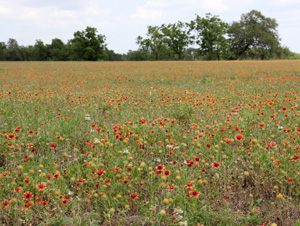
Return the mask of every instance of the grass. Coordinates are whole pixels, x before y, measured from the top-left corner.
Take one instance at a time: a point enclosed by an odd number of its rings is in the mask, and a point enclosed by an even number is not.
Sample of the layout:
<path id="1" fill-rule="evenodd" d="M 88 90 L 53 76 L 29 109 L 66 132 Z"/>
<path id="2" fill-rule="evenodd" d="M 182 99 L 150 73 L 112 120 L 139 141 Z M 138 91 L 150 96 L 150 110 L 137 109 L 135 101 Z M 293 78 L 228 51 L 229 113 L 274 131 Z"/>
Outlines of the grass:
<path id="1" fill-rule="evenodd" d="M 299 103 L 300 61 L 234 61 L 230 62 L 121 62 L 117 63 L 99 62 L 88 63 L 84 62 L 0 62 L 0 83 L 0 180 L 1 224 L 7 225 L 203 225 L 295 225 L 300 216 L 300 166 L 299 162 L 300 148 L 300 108 Z"/>

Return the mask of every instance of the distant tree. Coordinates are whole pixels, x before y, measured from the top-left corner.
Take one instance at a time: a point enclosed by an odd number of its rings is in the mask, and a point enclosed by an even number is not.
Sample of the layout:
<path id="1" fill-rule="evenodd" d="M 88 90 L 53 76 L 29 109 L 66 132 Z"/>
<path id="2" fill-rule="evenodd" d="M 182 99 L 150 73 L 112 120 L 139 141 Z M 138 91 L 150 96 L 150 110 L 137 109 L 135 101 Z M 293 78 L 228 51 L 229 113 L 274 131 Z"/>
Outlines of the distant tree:
<path id="1" fill-rule="evenodd" d="M 148 52 L 143 50 L 144 49 L 140 49 L 135 51 L 130 50 L 128 51 L 126 55 L 127 55 L 126 57 L 128 61 L 145 61 L 149 59 L 149 57 Z"/>
<path id="2" fill-rule="evenodd" d="M 74 60 L 83 60 L 94 61 L 105 58 L 105 53 L 106 47 L 105 40 L 106 40 L 105 36 L 101 34 L 97 35 L 97 29 L 92 27 L 88 27 L 83 31 L 78 31 L 74 33 L 74 38 L 69 41 L 72 50 L 72 54 L 71 59 Z"/>
<path id="3" fill-rule="evenodd" d="M 19 47 L 18 42 L 14 39 L 10 38 L 7 43 L 6 55 L 6 59 L 10 61 L 19 61 L 23 60 Z"/>
<path id="4" fill-rule="evenodd" d="M 180 21 L 177 22 L 177 23 L 165 25 L 164 23 L 161 27 L 161 29 L 163 36 L 163 43 L 165 43 L 167 47 L 168 47 L 172 54 L 174 54 L 176 59 L 180 60 L 182 59 L 182 55 L 184 51 L 189 45 L 193 43 L 193 38 L 190 34 L 190 30 L 188 28 L 187 24 L 184 23 Z"/>
<path id="5" fill-rule="evenodd" d="M 47 60 L 47 48 L 44 44 L 43 41 L 39 40 L 36 40 L 36 42 L 31 52 L 31 56 L 32 60 L 39 61 L 43 61 Z"/>
<path id="6" fill-rule="evenodd" d="M 278 25 L 275 19 L 269 18 L 261 14 L 261 12 L 253 10 L 248 13 L 242 14 L 241 18 L 239 22 L 233 22 L 230 28 L 229 32 L 229 36 L 231 43 L 231 50 L 234 55 L 234 59 L 251 57 L 252 59 L 257 58 L 264 59 L 268 59 L 272 57 L 280 45 L 277 30 Z"/>
<path id="7" fill-rule="evenodd" d="M 47 45 L 48 58 L 49 60 L 58 61 L 63 61 L 68 60 L 68 54 L 66 46 L 61 40 L 57 38 L 53 38 L 51 44 L 49 45 Z"/>
<path id="8" fill-rule="evenodd" d="M 123 59 L 123 55 L 121 54 L 116 53 L 112 50 L 108 50 L 107 48 L 106 52 L 106 56 L 105 60 L 112 61 L 122 61 Z"/>
<path id="9" fill-rule="evenodd" d="M 146 36 L 149 38 L 143 38 L 140 36 L 138 36 L 136 43 L 139 45 L 141 50 L 147 51 L 151 54 L 154 60 L 161 60 L 166 54 L 168 50 L 168 48 L 164 42 L 164 35 L 162 32 L 160 27 L 156 26 L 148 26 L 148 30 Z"/>
<path id="10" fill-rule="evenodd" d="M 199 49 L 190 47 L 191 48 L 187 48 L 184 52 L 183 55 L 183 59 L 186 60 L 194 60 L 199 59 Z"/>
<path id="11" fill-rule="evenodd" d="M 196 42 L 200 47 L 199 54 L 203 56 L 208 56 L 208 60 L 220 60 L 221 57 L 225 57 L 228 53 L 229 49 L 229 44 L 227 38 L 225 37 L 228 31 L 229 25 L 221 20 L 218 16 L 215 16 L 209 13 L 205 17 L 201 17 L 197 15 L 196 19 L 189 24 L 191 29 L 196 32 Z"/>
<path id="12" fill-rule="evenodd" d="M 0 42 L 0 61 L 2 61 L 6 60 L 6 44 L 4 42 Z"/>
<path id="13" fill-rule="evenodd" d="M 25 61 L 30 61 L 32 60 L 31 55 L 31 51 L 32 53 L 33 46 L 25 46 L 21 45 L 23 46 L 19 46 L 19 50 L 22 57 L 22 60 Z"/>

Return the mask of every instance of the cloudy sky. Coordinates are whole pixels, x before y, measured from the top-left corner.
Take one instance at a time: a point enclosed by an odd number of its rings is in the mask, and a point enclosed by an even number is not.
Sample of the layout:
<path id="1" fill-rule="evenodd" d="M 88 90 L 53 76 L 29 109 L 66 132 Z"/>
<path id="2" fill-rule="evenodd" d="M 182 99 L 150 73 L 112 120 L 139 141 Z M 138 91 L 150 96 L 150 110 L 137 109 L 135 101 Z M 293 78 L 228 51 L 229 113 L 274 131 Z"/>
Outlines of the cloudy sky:
<path id="1" fill-rule="evenodd" d="M 126 53 L 129 49 L 134 50 L 138 48 L 135 42 L 138 35 L 144 36 L 149 25 L 160 25 L 164 23 L 173 23 L 179 20 L 185 22 L 195 19 L 195 15 L 204 16 L 206 12 L 215 15 L 219 15 L 221 19 L 227 22 L 238 21 L 242 13 L 246 13 L 253 9 L 261 11 L 263 15 L 276 19 L 279 25 L 278 29 L 282 44 L 288 47 L 295 52 L 300 53 L 300 0 L 50 0 L 0 0 L 0 41 L 7 42 L 9 38 L 13 38 L 17 40 L 20 45 L 33 45 L 37 39 L 41 39 L 44 43 L 49 44 L 53 38 L 59 38 L 65 42 L 72 38 L 75 31 L 82 31 L 88 26 L 96 27 L 99 33 L 105 35 L 107 39 L 108 48 L 120 53 Z"/>

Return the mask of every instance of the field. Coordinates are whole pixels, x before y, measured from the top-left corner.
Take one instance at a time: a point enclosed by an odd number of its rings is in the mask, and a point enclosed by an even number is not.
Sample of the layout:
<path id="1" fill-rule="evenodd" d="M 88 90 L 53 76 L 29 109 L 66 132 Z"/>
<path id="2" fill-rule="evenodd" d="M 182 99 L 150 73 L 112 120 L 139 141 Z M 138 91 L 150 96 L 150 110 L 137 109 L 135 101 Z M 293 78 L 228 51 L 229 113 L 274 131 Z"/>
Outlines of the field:
<path id="1" fill-rule="evenodd" d="M 300 225 L 300 152 L 300 61 L 234 61 L 230 62 L 121 62 L 117 63 L 101 62 L 46 62 L 0 63 L 0 224 L 5 225 L 216 225 Z"/>

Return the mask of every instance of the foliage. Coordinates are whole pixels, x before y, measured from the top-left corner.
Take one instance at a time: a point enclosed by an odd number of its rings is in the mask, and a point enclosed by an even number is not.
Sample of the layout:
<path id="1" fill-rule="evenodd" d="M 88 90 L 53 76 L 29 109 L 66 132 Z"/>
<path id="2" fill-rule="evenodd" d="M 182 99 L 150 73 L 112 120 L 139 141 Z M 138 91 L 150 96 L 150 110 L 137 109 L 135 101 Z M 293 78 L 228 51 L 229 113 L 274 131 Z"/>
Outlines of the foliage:
<path id="1" fill-rule="evenodd" d="M 231 50 L 235 59 L 243 58 L 260 59 L 268 59 L 272 58 L 274 54 L 280 45 L 277 30 L 278 25 L 275 19 L 269 18 L 261 14 L 261 12 L 253 10 L 248 13 L 242 15 L 239 22 L 233 22 L 230 28 L 229 35 L 231 43 Z"/>
<path id="2" fill-rule="evenodd" d="M 161 27 L 161 31 L 163 35 L 163 43 L 165 43 L 171 53 L 175 55 L 175 59 L 181 60 L 184 51 L 189 45 L 193 43 L 193 37 L 190 36 L 190 32 L 186 24 L 180 21 L 177 22 L 173 24 L 171 24 L 165 25 L 164 23 Z"/>
<path id="3" fill-rule="evenodd" d="M 144 39 L 140 36 L 138 36 L 136 43 L 139 45 L 141 50 L 147 51 L 151 54 L 154 60 L 160 60 L 167 55 L 168 50 L 166 45 L 164 42 L 163 37 L 164 39 L 164 35 L 162 32 L 160 27 L 156 26 L 148 26 L 148 30 L 146 36 L 149 37 Z"/>
<path id="4" fill-rule="evenodd" d="M 6 59 L 6 46 L 4 42 L 0 42 L 0 61 L 2 61 Z"/>
<path id="5" fill-rule="evenodd" d="M 229 44 L 228 40 L 225 36 L 227 33 L 230 25 L 224 22 L 217 16 L 213 16 L 212 14 L 208 13 L 205 18 L 201 18 L 201 17 L 197 15 L 196 19 L 189 24 L 190 28 L 197 33 L 197 38 L 196 42 L 200 47 L 199 51 L 200 55 L 208 56 L 210 60 L 219 60 L 222 58 L 227 58 L 229 49 Z"/>
<path id="6" fill-rule="evenodd" d="M 105 41 L 106 39 L 104 35 L 98 34 L 97 33 L 97 29 L 89 26 L 83 31 L 78 31 L 74 33 L 74 38 L 69 41 L 72 51 L 71 59 L 74 60 L 81 60 L 94 61 L 105 58 L 104 57 L 106 46 Z"/>
<path id="7" fill-rule="evenodd" d="M 44 45 L 43 41 L 39 40 L 36 40 L 36 42 L 33 48 L 31 53 L 32 59 L 37 61 L 38 60 L 43 61 L 47 60 L 47 47 Z"/>
<path id="8" fill-rule="evenodd" d="M 60 39 L 56 38 L 54 39 L 52 39 L 52 41 L 50 45 L 47 45 L 48 59 L 48 60 L 59 61 L 68 60 L 68 49 L 66 45 Z"/>
<path id="9" fill-rule="evenodd" d="M 11 37 L 8 41 L 6 49 L 6 59 L 10 61 L 19 61 L 23 60 L 23 58 L 21 52 L 19 48 L 18 42 L 15 39 L 11 39 Z"/>

